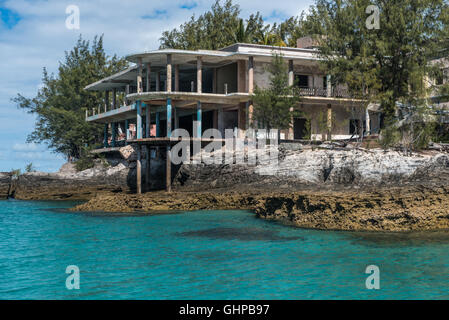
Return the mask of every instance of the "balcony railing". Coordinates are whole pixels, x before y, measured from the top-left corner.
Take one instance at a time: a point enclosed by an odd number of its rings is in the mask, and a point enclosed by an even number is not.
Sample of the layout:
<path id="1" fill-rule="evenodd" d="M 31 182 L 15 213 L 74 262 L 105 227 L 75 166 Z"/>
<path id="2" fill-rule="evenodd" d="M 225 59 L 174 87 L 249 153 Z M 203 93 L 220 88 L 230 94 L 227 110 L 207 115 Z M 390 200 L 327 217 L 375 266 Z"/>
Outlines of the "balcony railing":
<path id="1" fill-rule="evenodd" d="M 326 97 L 328 96 L 328 92 L 327 88 L 319 87 L 300 87 L 299 90 L 299 95 L 302 96 L 311 96 L 322 97 Z M 350 96 L 347 90 L 346 89 L 338 88 L 333 87 L 331 91 L 330 97 L 339 98 L 350 98 Z"/>

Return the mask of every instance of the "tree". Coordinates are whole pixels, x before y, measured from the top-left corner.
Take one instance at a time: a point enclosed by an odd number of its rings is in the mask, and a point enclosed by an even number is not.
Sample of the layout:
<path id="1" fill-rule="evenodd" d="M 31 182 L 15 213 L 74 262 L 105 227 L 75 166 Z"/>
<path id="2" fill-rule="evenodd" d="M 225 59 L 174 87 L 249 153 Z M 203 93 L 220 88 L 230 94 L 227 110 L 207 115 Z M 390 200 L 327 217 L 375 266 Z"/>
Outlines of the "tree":
<path id="1" fill-rule="evenodd" d="M 446 37 L 445 32 L 448 28 L 448 4 L 443 0 L 399 0 L 395 1 L 375 0 L 317 0 L 304 24 L 310 34 L 315 34 L 320 44 L 321 54 L 324 58 L 324 67 L 332 75 L 334 83 L 346 83 L 352 96 L 370 102 L 379 102 L 385 117 L 385 126 L 397 126 L 400 119 L 397 118 L 400 107 L 405 105 L 419 113 L 427 103 L 426 99 L 431 88 L 425 85 L 426 76 L 435 72 L 435 66 L 430 63 L 436 53 L 443 51 Z M 366 9 L 369 5 L 375 5 L 379 10 L 380 29 L 368 29 Z"/>
<path id="2" fill-rule="evenodd" d="M 214 50 L 225 47 L 237 42 L 281 46 L 290 46 L 295 47 L 297 37 L 302 36 L 304 30 L 303 25 L 304 15 L 297 17 L 291 17 L 279 24 L 266 24 L 259 12 L 250 15 L 248 19 L 244 19 L 240 17 L 240 6 L 232 4 L 232 0 L 225 0 L 222 5 L 221 0 L 216 0 L 210 11 L 208 11 L 197 18 L 193 15 L 188 21 L 176 28 L 168 31 L 164 31 L 160 39 L 160 49 L 169 48 L 191 50 L 203 49 Z"/>
<path id="3" fill-rule="evenodd" d="M 281 130 L 288 129 L 291 125 L 292 118 L 299 113 L 295 109 L 299 102 L 299 94 L 294 85 L 290 86 L 288 82 L 288 76 L 287 67 L 281 55 L 273 54 L 272 63 L 267 67 L 270 74 L 270 84 L 268 88 L 260 88 L 256 86 L 253 97 L 254 106 L 253 115 L 253 122 L 251 125 L 268 129 L 266 130 L 275 129 Z"/>
<path id="4" fill-rule="evenodd" d="M 27 142 L 45 143 L 55 152 L 63 154 L 68 158 L 78 159 L 82 157 L 87 145 L 91 146 L 101 142 L 103 137 L 103 127 L 99 124 L 85 122 L 85 111 L 99 106 L 103 101 L 100 93 L 83 90 L 85 86 L 122 70 L 128 65 L 125 61 L 114 56 L 109 57 L 105 54 L 103 46 L 103 36 L 94 38 L 92 45 L 80 36 L 74 48 L 69 52 L 65 52 L 65 60 L 60 63 L 57 76 L 49 75 L 44 67 L 42 80 L 43 84 L 36 97 L 32 98 L 27 98 L 20 94 L 12 100 L 20 108 L 37 117 L 34 130 L 27 138 Z"/>
<path id="5" fill-rule="evenodd" d="M 33 164 L 34 163 L 28 163 L 25 168 L 25 170 L 27 173 L 32 172 L 36 171 L 35 170 Z"/>

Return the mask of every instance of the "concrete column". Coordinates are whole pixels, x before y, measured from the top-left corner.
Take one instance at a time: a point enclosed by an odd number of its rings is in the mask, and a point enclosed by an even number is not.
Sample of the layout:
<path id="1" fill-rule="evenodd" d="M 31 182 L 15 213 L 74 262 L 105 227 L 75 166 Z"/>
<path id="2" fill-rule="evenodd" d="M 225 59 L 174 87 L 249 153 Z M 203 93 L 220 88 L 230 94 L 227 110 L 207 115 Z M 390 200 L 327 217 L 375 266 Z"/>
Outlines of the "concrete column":
<path id="1" fill-rule="evenodd" d="M 167 192 L 171 192 L 171 148 L 170 144 L 167 144 L 166 151 L 166 190 Z"/>
<path id="2" fill-rule="evenodd" d="M 107 112 L 109 108 L 109 91 L 105 91 L 105 98 L 104 96 L 105 103 L 104 108 L 104 112 Z"/>
<path id="3" fill-rule="evenodd" d="M 170 54 L 167 55 L 166 74 L 166 90 L 167 92 L 171 92 L 172 90 L 172 55 Z"/>
<path id="4" fill-rule="evenodd" d="M 142 65 L 142 58 L 138 58 L 138 65 L 137 82 L 137 93 L 141 93 L 143 90 L 142 73 L 143 66 Z"/>
<path id="5" fill-rule="evenodd" d="M 365 118 L 366 124 L 366 135 L 371 134 L 370 119 L 370 117 L 369 112 L 367 107 L 366 109 L 366 114 Z"/>
<path id="6" fill-rule="evenodd" d="M 289 60 L 288 63 L 288 84 L 289 86 L 293 86 L 294 82 L 294 71 L 293 60 Z"/>
<path id="7" fill-rule="evenodd" d="M 253 57 L 249 57 L 248 64 L 248 92 L 249 94 L 253 94 L 254 90 L 254 59 Z M 246 126 L 248 128 L 252 126 L 256 126 L 253 122 L 253 103 L 251 99 L 248 103 L 247 114 L 248 118 L 248 122 Z"/>
<path id="8" fill-rule="evenodd" d="M 156 137 L 160 137 L 161 136 L 160 129 L 160 112 L 156 112 Z"/>
<path id="9" fill-rule="evenodd" d="M 125 100 L 124 102 L 127 107 L 128 104 L 129 103 L 127 98 L 126 97 L 127 96 L 130 94 L 130 85 L 126 85 L 125 87 Z"/>
<path id="10" fill-rule="evenodd" d="M 150 110 L 150 106 L 151 105 L 147 104 L 145 110 L 145 116 L 146 114 L 145 121 L 145 138 L 149 138 L 150 136 L 151 117 Z"/>
<path id="11" fill-rule="evenodd" d="M 141 182 L 141 148 L 140 144 L 138 145 L 137 146 L 137 157 L 136 176 L 137 180 L 136 182 L 137 190 L 137 194 L 141 194 L 142 193 Z"/>
<path id="12" fill-rule="evenodd" d="M 142 103 L 139 99 L 139 101 L 136 101 L 137 107 L 137 113 L 136 130 L 136 138 L 138 139 L 142 139 Z"/>
<path id="13" fill-rule="evenodd" d="M 108 125 L 106 122 L 104 125 L 104 148 L 107 148 L 108 146 Z"/>
<path id="14" fill-rule="evenodd" d="M 200 57 L 197 57 L 197 93 L 201 93 L 202 91 L 202 57 L 198 56 Z"/>
<path id="15" fill-rule="evenodd" d="M 288 84 L 289 86 L 293 86 L 294 84 L 294 69 L 293 60 L 289 60 L 288 63 Z M 292 108 L 290 108 L 290 113 L 292 114 L 291 119 L 290 125 L 288 131 L 288 139 L 293 140 L 294 138 L 294 122 L 293 113 L 294 109 Z"/>
<path id="16" fill-rule="evenodd" d="M 115 88 L 113 89 L 112 98 L 112 109 L 116 109 L 117 107 L 117 89 Z"/>
<path id="17" fill-rule="evenodd" d="M 111 146 L 114 147 L 116 146 L 116 123 L 112 122 L 114 123 L 111 123 L 111 136 L 112 134 L 111 141 Z"/>
<path id="18" fill-rule="evenodd" d="M 175 78 L 174 91 L 179 92 L 179 66 L 177 63 L 175 66 Z"/>
<path id="19" fill-rule="evenodd" d="M 172 109 L 171 100 L 169 97 L 166 102 L 166 121 L 167 123 L 166 128 L 167 130 L 166 135 L 169 139 L 171 137 L 172 127 Z"/>
<path id="20" fill-rule="evenodd" d="M 196 135 L 197 138 L 201 138 L 202 136 L 202 108 L 201 103 L 199 100 L 197 103 L 197 121 L 198 123 Z"/>
<path id="21" fill-rule="evenodd" d="M 332 88 L 331 79 L 331 75 L 327 75 L 326 78 L 327 93 L 327 97 L 331 97 L 332 95 Z"/>
<path id="22" fill-rule="evenodd" d="M 160 91 L 160 90 L 161 74 L 159 70 L 156 75 L 156 87 L 155 91 Z"/>
<path id="23" fill-rule="evenodd" d="M 224 137 L 224 122 L 223 115 L 224 117 L 223 111 L 224 113 L 223 108 L 220 108 L 216 111 L 218 111 L 218 116 L 217 114 L 218 120 L 218 129 Z"/>
<path id="24" fill-rule="evenodd" d="M 146 91 L 148 92 L 150 91 L 151 83 L 151 63 L 147 63 L 146 71 L 147 69 L 146 76 Z"/>
<path id="25" fill-rule="evenodd" d="M 327 140 L 330 141 L 332 140 L 332 108 L 331 104 L 328 104 L 327 107 Z"/>

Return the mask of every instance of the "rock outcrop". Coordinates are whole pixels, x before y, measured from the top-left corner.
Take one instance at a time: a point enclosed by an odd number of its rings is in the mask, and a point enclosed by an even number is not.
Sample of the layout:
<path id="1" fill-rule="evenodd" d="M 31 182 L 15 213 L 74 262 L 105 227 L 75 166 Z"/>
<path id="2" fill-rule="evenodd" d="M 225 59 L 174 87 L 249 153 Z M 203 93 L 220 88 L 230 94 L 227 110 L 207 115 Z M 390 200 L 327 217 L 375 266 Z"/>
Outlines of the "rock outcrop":
<path id="1" fill-rule="evenodd" d="M 0 172 L 0 200 L 2 199 L 6 199 L 8 198 L 11 186 L 12 177 L 11 173 L 7 172 Z"/>
<path id="2" fill-rule="evenodd" d="M 100 195 L 88 202 L 75 207 L 73 211 L 139 212 L 144 213 L 155 213 L 169 211 L 244 209 L 251 210 L 257 214 L 260 218 L 285 222 L 299 227 L 325 229 L 346 230 L 389 231 L 403 231 L 449 229 L 449 187 L 431 187 L 415 186 L 404 188 L 383 188 L 370 190 L 318 191 L 314 190 L 295 192 L 234 192 L 230 191 L 176 192 L 169 194 L 162 192 L 147 193 L 142 195 L 130 194 Z"/>
<path id="3" fill-rule="evenodd" d="M 301 190 L 306 186 L 312 186 L 323 188 L 373 186 L 400 186 L 406 184 L 432 183 L 436 185 L 447 184 L 449 176 L 449 154 L 434 151 L 407 156 L 395 151 L 347 149 L 334 150 L 326 149 L 299 148 L 295 150 L 290 146 L 288 149 L 281 145 L 278 162 L 260 161 L 256 165 L 240 164 L 186 164 L 181 167 L 174 181 L 175 188 L 191 190 L 207 190 L 211 188 L 226 188 L 248 186 L 274 191 L 283 189 L 294 190 Z"/>

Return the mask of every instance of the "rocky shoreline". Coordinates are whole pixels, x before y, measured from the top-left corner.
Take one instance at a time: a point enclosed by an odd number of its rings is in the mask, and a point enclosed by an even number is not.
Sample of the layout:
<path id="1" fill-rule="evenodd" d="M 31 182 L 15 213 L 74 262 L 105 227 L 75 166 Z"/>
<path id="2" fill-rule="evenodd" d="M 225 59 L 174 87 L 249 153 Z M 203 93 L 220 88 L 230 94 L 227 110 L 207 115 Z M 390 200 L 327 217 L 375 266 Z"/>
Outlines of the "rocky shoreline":
<path id="1" fill-rule="evenodd" d="M 227 210 L 236 209 L 253 211 L 259 218 L 285 222 L 299 227 L 332 230 L 397 231 L 404 231 L 449 229 L 449 186 L 421 186 L 361 191 L 359 190 L 326 191 L 308 190 L 292 192 L 265 193 L 261 191 L 257 193 L 216 191 L 210 192 L 177 192 L 170 194 L 162 192 L 152 192 L 141 195 L 129 194 L 101 195 L 72 209 L 74 211 L 133 212 L 147 212 L 145 213 L 173 211 L 210 210 Z"/>
<path id="2" fill-rule="evenodd" d="M 131 212 L 137 211 L 144 212 L 239 209 L 252 210 L 259 218 L 282 221 L 304 228 L 347 230 L 398 231 L 449 229 L 449 154 L 445 152 L 429 151 L 411 155 L 404 155 L 397 151 L 370 150 L 351 148 L 339 148 L 323 145 L 319 147 L 289 144 L 280 146 L 279 161 L 276 165 L 258 160 L 257 164 L 183 164 L 174 176 L 173 193 L 154 191 L 138 195 L 134 194 L 135 182 L 135 154 L 133 146 L 127 146 L 106 158 L 107 163 L 99 163 L 93 168 L 77 173 L 72 164 L 67 164 L 57 173 L 28 173 L 15 177 L 8 173 L 0 174 L 0 198 L 13 197 L 26 200 L 89 200 L 73 209 L 78 211 Z M 150 169 L 160 175 L 163 170 L 163 159 L 159 162 L 152 160 L 156 165 Z M 157 176 L 152 176 L 153 181 L 164 180 Z M 158 189 L 158 185 L 152 185 L 152 189 Z"/>

